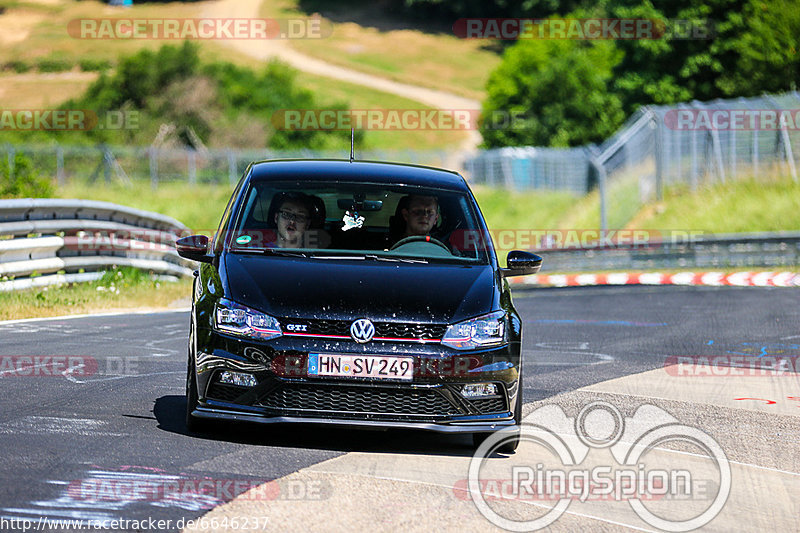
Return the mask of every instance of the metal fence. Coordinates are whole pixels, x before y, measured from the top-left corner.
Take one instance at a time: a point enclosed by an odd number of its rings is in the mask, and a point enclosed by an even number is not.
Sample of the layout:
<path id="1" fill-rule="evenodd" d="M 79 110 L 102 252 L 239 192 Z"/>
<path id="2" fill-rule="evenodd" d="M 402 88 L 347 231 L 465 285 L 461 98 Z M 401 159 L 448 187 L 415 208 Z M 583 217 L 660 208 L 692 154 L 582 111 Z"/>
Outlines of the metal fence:
<path id="1" fill-rule="evenodd" d="M 344 159 L 350 155 L 344 151 L 331 151 L 325 152 L 306 150 L 287 151 L 228 149 L 204 149 L 106 146 L 34 145 L 0 144 L 0 157 L 4 157 L 13 172 L 15 154 L 21 153 L 28 157 L 40 175 L 53 177 L 60 186 L 73 180 L 88 181 L 92 183 L 130 182 L 136 180 L 149 180 L 153 187 L 166 182 L 211 183 L 236 183 L 249 163 L 259 160 L 289 158 L 323 158 Z M 367 151 L 357 153 L 359 159 L 368 159 L 404 162 L 437 166 L 445 166 L 448 154 L 441 151 Z"/>
<path id="2" fill-rule="evenodd" d="M 175 247 L 175 240 L 189 232 L 183 224 L 167 216 L 105 202 L 52 199 L 15 199 L 0 201 L 0 291 L 8 291 L 66 283 L 97 280 L 113 265 L 139 268 L 167 278 L 190 277 L 192 263 L 178 256 Z"/>
<path id="3" fill-rule="evenodd" d="M 682 185 L 693 189 L 704 183 L 722 182 L 740 177 L 785 174 L 797 181 L 797 161 L 800 153 L 800 92 L 785 94 L 664 106 L 646 106 L 635 112 L 615 135 L 600 145 L 568 149 L 530 147 L 487 150 L 464 162 L 473 182 L 518 189 L 549 189 L 584 194 L 597 188 L 600 198 L 600 219 L 597 224 L 603 229 L 623 228 L 644 203 L 660 199 L 666 187 Z"/>

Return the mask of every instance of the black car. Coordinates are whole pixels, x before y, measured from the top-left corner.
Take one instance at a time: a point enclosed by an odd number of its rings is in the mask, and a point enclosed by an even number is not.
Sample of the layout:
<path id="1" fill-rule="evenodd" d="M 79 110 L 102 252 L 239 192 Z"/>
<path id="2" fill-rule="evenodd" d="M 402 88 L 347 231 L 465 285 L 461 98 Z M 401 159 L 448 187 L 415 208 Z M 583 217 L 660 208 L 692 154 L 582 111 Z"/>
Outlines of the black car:
<path id="1" fill-rule="evenodd" d="M 177 249 L 181 256 L 201 262 L 194 283 L 187 377 L 187 426 L 194 431 L 214 418 L 265 423 L 306 423 L 419 429 L 450 433 L 472 433 L 478 442 L 490 432 L 505 429 L 511 434 L 510 449 L 516 447 L 515 430 L 521 418 L 521 320 L 513 305 L 507 277 L 535 273 L 541 265 L 541 257 L 520 250 L 509 253 L 506 268 L 500 268 L 484 220 L 464 179 L 455 172 L 419 166 L 373 162 L 288 160 L 251 163 L 234 191 L 213 241 L 199 234 L 178 240 Z"/>

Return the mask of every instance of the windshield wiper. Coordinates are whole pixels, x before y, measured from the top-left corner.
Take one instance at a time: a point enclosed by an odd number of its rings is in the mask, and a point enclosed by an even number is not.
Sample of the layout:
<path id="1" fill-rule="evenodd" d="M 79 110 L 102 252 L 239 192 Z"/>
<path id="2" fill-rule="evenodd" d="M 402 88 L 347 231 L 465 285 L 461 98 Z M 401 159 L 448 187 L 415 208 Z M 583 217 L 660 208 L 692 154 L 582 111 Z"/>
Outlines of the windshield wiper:
<path id="1" fill-rule="evenodd" d="M 414 263 L 425 264 L 429 263 L 426 259 L 416 258 L 402 258 L 394 256 L 390 257 L 382 256 L 374 254 L 355 254 L 351 255 L 343 254 L 341 255 L 312 255 L 311 257 L 315 259 L 332 260 L 366 260 L 390 262 Z"/>
<path id="2" fill-rule="evenodd" d="M 414 263 L 427 264 L 429 260 L 422 258 L 407 258 L 394 256 L 390 256 L 366 255 L 367 258 L 379 261 L 393 262 Z"/>
<path id="3" fill-rule="evenodd" d="M 235 247 L 237 248 L 231 248 L 231 252 L 240 253 L 264 254 L 294 257 L 308 257 L 308 254 L 301 252 L 278 248 L 247 248 Z"/>

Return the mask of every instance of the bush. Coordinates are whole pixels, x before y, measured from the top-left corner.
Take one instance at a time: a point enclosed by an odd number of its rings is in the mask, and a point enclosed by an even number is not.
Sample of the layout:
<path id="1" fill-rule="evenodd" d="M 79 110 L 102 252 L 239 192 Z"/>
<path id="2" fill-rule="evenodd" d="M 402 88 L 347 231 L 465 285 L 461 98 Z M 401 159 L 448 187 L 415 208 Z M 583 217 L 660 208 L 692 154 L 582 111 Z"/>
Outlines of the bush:
<path id="1" fill-rule="evenodd" d="M 41 72 L 61 72 L 70 70 L 72 68 L 72 64 L 69 61 L 62 59 L 44 58 L 46 59 L 40 59 L 37 63 L 38 70 Z"/>
<path id="2" fill-rule="evenodd" d="M 7 62 L 4 66 L 4 70 L 12 70 L 17 73 L 22 73 L 30 71 L 32 67 L 29 63 L 19 60 L 14 60 Z"/>
<path id="3" fill-rule="evenodd" d="M 110 61 L 106 60 L 88 58 L 84 58 L 79 61 L 79 65 L 81 70 L 87 72 L 95 72 L 104 71 L 110 69 L 112 65 Z"/>
<path id="4" fill-rule="evenodd" d="M 54 188 L 50 180 L 39 176 L 28 157 L 21 153 L 17 152 L 14 157 L 13 166 L 13 175 L 10 170 L 7 157 L 0 158 L 0 198 L 25 198 L 48 197 L 53 196 Z"/>
<path id="5" fill-rule="evenodd" d="M 278 62 L 271 62 L 258 72 L 228 63 L 201 64 L 197 45 L 187 41 L 179 46 L 166 45 L 156 51 L 144 50 L 120 60 L 114 74 L 103 72 L 80 99 L 64 103 L 63 108 L 93 109 L 99 114 L 122 109 L 139 111 L 141 131 L 113 132 L 106 130 L 92 130 L 86 134 L 98 142 L 151 144 L 160 124 L 173 124 L 185 143 L 191 142 L 187 133 L 190 129 L 207 145 L 226 139 L 241 147 L 289 149 L 299 148 L 318 149 L 349 145 L 349 131 L 285 131 L 272 128 L 271 117 L 277 111 L 283 109 L 311 109 L 317 105 L 314 93 L 296 86 L 294 70 Z M 231 131 L 232 128 L 242 128 L 256 137 L 248 138 L 243 131 Z M 363 137 L 360 133 L 356 138 L 360 145 Z M 346 110 L 346 103 L 335 106 Z"/>

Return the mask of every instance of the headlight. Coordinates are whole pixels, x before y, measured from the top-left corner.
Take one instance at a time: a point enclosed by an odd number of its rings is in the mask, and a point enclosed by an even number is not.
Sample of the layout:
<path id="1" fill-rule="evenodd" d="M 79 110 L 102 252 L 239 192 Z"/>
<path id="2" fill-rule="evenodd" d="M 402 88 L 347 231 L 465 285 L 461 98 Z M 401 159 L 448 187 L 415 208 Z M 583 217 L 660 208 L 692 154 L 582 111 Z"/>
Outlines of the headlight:
<path id="1" fill-rule="evenodd" d="M 449 326 L 442 340 L 442 344 L 457 349 L 462 350 L 479 348 L 502 344 L 505 339 L 505 311 L 497 311 L 487 315 L 455 324 Z"/>
<path id="2" fill-rule="evenodd" d="M 282 335 L 280 325 L 276 318 L 254 310 L 230 300 L 223 298 L 217 304 L 215 312 L 215 324 L 217 329 L 224 332 L 264 340 L 269 340 Z"/>

